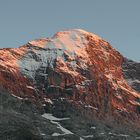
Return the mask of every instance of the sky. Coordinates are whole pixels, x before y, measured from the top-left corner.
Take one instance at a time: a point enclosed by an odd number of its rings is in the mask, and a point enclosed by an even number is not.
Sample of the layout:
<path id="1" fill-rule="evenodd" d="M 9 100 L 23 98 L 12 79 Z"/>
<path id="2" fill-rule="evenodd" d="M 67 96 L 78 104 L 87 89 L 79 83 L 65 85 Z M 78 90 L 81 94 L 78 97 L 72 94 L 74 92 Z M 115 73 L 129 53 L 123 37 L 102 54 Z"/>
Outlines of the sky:
<path id="1" fill-rule="evenodd" d="M 53 36 L 56 32 L 69 29 L 80 28 L 94 33 L 98 35 L 107 41 L 122 54 L 126 57 L 140 62 L 140 42 L 139 44 L 140 36 L 140 0 L 0 0 L 0 48 L 18 47 L 28 42 L 28 41 L 40 38 L 49 37 Z"/>

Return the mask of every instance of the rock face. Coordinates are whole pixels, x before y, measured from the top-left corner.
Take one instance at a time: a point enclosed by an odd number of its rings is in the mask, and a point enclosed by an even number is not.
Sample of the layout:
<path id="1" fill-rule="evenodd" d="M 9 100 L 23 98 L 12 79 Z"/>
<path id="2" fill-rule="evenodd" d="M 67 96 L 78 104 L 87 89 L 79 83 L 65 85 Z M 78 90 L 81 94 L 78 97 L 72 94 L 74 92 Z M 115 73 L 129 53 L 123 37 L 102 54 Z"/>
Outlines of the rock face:
<path id="1" fill-rule="evenodd" d="M 130 86 L 137 91 L 140 92 L 140 70 L 139 72 L 140 68 L 140 63 L 132 61 L 133 60 L 127 60 L 129 59 L 125 58 L 122 66 L 123 69 L 123 73 L 124 77 L 127 81 Z"/>
<path id="2" fill-rule="evenodd" d="M 32 112 L 32 110 L 37 110 L 30 115 L 35 116 L 36 120 L 43 120 L 39 122 L 45 123 L 43 119 L 41 115 L 44 112 L 52 114 L 59 118 L 69 117 L 70 121 L 60 122 L 55 122 L 56 118 L 53 120 L 47 113 L 46 121 L 50 120 L 51 123 L 47 126 L 54 124 L 58 126 L 64 133 L 62 134 L 55 129 L 43 131 L 49 127 L 43 125 L 43 129 L 39 124 L 35 125 L 35 121 L 33 123 L 33 127 L 31 124 L 31 128 L 39 133 L 36 139 L 63 139 L 61 138 L 70 139 L 93 139 L 97 138 L 102 139 L 111 139 L 115 138 L 122 139 L 133 139 L 140 135 L 139 131 L 140 125 L 140 98 L 138 82 L 139 78 L 139 74 L 136 69 L 139 69 L 139 65 L 126 59 L 118 52 L 112 48 L 110 44 L 94 34 L 78 29 L 70 30 L 56 33 L 52 38 L 48 38 L 40 39 L 28 42 L 26 45 L 13 49 L 0 49 L 0 87 L 16 98 L 21 102 L 30 102 L 30 106 L 34 106 L 34 109 L 30 108 L 28 112 Z M 79 115 L 85 123 L 79 122 Z M 21 108 L 15 111 L 21 114 Z M 63 129 L 62 128 L 61 124 L 67 128 L 67 130 Z M 132 78 L 136 82 L 132 86 Z M 23 112 L 23 114 L 27 116 L 27 111 Z M 119 134 L 122 132 L 130 135 Z M 97 125 L 93 128 L 92 124 Z M 94 128 L 94 132 L 90 130 Z M 33 135 L 31 131 L 29 135 Z M 34 118 L 28 115 L 29 118 Z M 34 114 L 38 114 L 38 117 Z"/>

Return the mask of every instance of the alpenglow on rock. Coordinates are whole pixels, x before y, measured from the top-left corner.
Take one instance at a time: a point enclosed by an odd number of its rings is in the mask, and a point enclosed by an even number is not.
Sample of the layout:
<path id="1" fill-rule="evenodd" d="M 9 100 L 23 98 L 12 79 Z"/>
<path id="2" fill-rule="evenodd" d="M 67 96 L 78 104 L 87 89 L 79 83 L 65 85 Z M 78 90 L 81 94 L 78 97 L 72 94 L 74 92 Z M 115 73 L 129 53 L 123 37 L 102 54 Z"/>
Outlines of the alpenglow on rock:
<path id="1" fill-rule="evenodd" d="M 78 111 L 81 116 L 99 124 L 112 129 L 117 132 L 129 132 L 129 134 L 139 135 L 140 121 L 140 94 L 131 87 L 130 82 L 123 78 L 129 79 L 125 75 L 126 64 L 126 59 L 107 42 L 101 38 L 94 34 L 80 29 L 74 29 L 56 33 L 53 37 L 34 40 L 18 48 L 9 48 L 0 50 L 0 86 L 2 90 L 6 90 L 11 95 L 21 102 L 26 101 L 31 102 L 32 106 L 37 106 L 35 107 L 41 106 L 46 113 L 53 113 L 61 118 L 70 114 L 69 109 Z M 93 138 L 92 133 L 86 137 L 82 136 L 82 132 L 77 132 L 74 128 L 69 135 L 75 135 L 75 138 L 87 139 L 89 136 Z M 50 139 L 45 135 L 49 135 L 40 132 L 42 128 L 38 126 L 40 130 L 36 129 L 42 134 L 42 139 Z M 62 126 L 58 123 L 54 122 L 52 123 L 57 124 L 62 130 Z M 54 133 L 53 137 L 59 136 L 58 133 Z M 62 139 L 64 135 L 59 135 Z M 116 137 L 120 137 L 116 133 Z M 64 121 L 70 121 L 69 119 Z M 64 110 L 62 111 L 63 106 Z"/>

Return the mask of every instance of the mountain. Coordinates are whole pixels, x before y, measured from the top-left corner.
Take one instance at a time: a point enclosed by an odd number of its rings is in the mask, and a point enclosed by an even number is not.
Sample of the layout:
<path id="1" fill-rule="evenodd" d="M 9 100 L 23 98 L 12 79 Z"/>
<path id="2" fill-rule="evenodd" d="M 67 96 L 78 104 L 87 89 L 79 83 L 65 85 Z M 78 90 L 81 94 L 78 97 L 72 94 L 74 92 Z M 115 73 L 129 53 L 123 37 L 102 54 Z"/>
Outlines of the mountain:
<path id="1" fill-rule="evenodd" d="M 5 140 L 53 140 L 65 139 L 68 140 L 88 140 L 99 139 L 103 140 L 128 139 L 140 139 L 140 116 L 139 71 L 140 64 L 130 60 L 124 57 L 107 42 L 101 38 L 94 34 L 80 29 L 74 29 L 56 33 L 53 37 L 34 40 L 18 48 L 6 48 L 0 50 L 0 100 L 0 112 L 1 116 L 0 123 L 0 139 Z"/>

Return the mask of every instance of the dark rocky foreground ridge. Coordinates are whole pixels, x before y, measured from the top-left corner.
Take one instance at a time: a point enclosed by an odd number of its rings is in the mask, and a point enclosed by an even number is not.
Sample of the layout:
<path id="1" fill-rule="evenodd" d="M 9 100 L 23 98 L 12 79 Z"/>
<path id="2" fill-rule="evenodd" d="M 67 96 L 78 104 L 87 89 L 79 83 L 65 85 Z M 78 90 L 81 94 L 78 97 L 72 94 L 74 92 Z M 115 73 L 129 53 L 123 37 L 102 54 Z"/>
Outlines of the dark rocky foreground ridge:
<path id="1" fill-rule="evenodd" d="M 74 30 L 59 32 L 51 38 L 46 38 L 33 41 L 30 42 L 25 45 L 15 49 L 4 49 L 0 50 L 0 121 L 0 140 L 71 140 L 129 140 L 140 139 L 140 116 L 139 114 L 140 110 L 139 101 L 140 103 L 139 84 L 139 63 L 126 59 L 118 52 L 112 48 L 110 44 L 99 37 L 91 33 L 77 29 Z"/>

